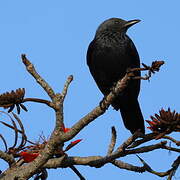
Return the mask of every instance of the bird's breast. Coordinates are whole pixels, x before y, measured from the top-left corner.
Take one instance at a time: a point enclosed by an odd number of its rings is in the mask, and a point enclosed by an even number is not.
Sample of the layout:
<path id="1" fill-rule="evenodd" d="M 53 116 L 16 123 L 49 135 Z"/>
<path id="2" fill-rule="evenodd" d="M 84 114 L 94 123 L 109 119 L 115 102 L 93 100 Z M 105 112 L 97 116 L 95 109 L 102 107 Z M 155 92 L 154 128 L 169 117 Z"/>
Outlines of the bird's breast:
<path id="1" fill-rule="evenodd" d="M 105 68 L 112 69 L 117 72 L 120 67 L 122 72 L 124 70 L 129 66 L 131 60 L 130 55 L 127 51 L 128 47 L 128 43 L 123 41 L 124 40 L 118 40 L 118 41 L 111 38 L 109 39 L 105 39 L 102 41 L 101 39 L 101 42 L 97 42 L 96 47 L 96 49 L 94 53 L 94 58 L 93 58 L 96 62 L 93 63 L 98 63 L 96 64 L 104 67 Z M 114 68 L 109 68 L 112 66 Z"/>

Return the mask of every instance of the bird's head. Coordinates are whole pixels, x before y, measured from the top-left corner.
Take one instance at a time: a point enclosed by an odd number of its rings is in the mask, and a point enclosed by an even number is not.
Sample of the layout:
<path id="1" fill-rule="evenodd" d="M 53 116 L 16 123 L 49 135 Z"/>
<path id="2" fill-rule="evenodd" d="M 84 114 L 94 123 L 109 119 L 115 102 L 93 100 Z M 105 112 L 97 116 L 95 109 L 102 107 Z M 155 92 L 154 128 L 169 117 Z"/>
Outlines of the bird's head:
<path id="1" fill-rule="evenodd" d="M 100 25 L 97 30 L 96 33 L 97 34 L 101 33 L 105 31 L 116 32 L 127 33 L 125 32 L 129 29 L 128 28 L 137 23 L 141 21 L 137 19 L 133 20 L 131 20 L 127 21 L 119 18 L 111 18 L 107 20 L 106 20 L 101 24 Z"/>

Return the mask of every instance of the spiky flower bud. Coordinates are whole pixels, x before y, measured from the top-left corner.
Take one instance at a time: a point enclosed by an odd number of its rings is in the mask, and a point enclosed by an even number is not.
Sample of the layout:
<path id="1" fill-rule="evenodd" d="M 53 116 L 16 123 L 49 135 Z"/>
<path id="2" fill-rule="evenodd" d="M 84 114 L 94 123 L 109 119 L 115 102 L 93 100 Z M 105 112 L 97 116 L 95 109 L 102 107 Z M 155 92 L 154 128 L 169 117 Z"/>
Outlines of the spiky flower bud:
<path id="1" fill-rule="evenodd" d="M 176 132 L 180 132 L 180 114 L 174 111 L 171 111 L 169 107 L 167 111 L 163 109 L 162 108 L 159 112 L 159 116 L 158 114 L 153 115 L 155 116 L 150 116 L 151 120 L 146 120 L 150 126 L 146 128 L 148 128 L 155 133 L 162 134 L 160 135 L 162 138 L 162 135 L 168 134 L 174 131 Z"/>
<path id="2" fill-rule="evenodd" d="M 25 93 L 25 89 L 24 88 L 20 88 L 15 91 L 12 90 L 11 92 L 7 92 L 0 95 L 0 107 L 2 107 L 6 109 L 9 108 L 8 112 L 11 112 L 14 108 L 16 105 L 18 114 L 20 113 L 20 106 L 23 110 L 27 111 L 26 107 L 22 104 L 24 97 Z"/>

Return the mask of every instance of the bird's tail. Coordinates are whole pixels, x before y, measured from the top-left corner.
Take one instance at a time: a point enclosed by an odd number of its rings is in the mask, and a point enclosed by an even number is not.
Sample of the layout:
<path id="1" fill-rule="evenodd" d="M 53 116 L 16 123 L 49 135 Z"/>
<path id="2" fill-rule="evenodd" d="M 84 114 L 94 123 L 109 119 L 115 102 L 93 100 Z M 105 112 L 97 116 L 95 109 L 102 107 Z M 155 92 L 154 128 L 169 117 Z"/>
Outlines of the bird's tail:
<path id="1" fill-rule="evenodd" d="M 120 110 L 123 121 L 126 128 L 131 131 L 132 135 L 133 134 L 138 130 L 140 130 L 143 134 L 145 133 L 144 120 L 139 104 L 138 100 L 136 99 L 132 100 L 134 101 L 130 101 L 126 103 L 123 105 L 121 105 Z"/>

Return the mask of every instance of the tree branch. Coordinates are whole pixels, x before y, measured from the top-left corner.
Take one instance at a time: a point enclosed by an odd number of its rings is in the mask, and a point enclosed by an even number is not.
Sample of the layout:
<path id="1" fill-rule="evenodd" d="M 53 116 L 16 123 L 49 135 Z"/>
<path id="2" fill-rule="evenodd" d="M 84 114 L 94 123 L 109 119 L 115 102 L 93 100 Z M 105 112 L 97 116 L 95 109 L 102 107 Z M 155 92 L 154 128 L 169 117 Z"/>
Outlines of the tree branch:
<path id="1" fill-rule="evenodd" d="M 142 153 L 151 151 L 156 149 L 165 148 L 170 148 L 165 146 L 166 142 L 167 141 L 163 141 L 154 145 L 145 146 L 140 148 L 132 149 L 132 148 L 137 146 L 154 138 L 154 135 L 147 135 L 143 136 L 138 131 L 134 134 L 123 143 L 114 151 L 114 148 L 116 144 L 116 132 L 115 128 L 112 128 L 112 136 L 110 144 L 108 148 L 108 152 L 106 156 L 100 156 L 78 157 L 69 157 L 66 153 L 65 155 L 66 150 L 63 151 L 64 142 L 69 140 L 78 134 L 81 130 L 98 117 L 105 113 L 108 108 L 116 97 L 120 93 L 127 87 L 128 82 L 134 78 L 133 72 L 139 70 L 136 68 L 127 73 L 122 79 L 118 81 L 116 85 L 110 93 L 101 101 L 100 105 L 95 108 L 89 113 L 72 126 L 68 132 L 65 132 L 63 128 L 64 126 L 63 103 L 65 98 L 67 94 L 68 88 L 73 79 L 73 76 L 69 76 L 64 86 L 62 93 L 55 93 L 51 87 L 36 71 L 32 63 L 28 60 L 24 54 L 22 56 L 22 60 L 27 70 L 35 79 L 51 98 L 52 102 L 45 100 L 33 98 L 27 98 L 23 100 L 23 102 L 32 101 L 46 104 L 50 107 L 54 108 L 56 117 L 56 123 L 53 131 L 51 135 L 49 140 L 44 144 L 43 148 L 39 150 L 37 158 L 25 165 L 21 163 L 16 163 L 17 166 L 12 167 L 15 169 L 9 169 L 3 174 L 8 175 L 1 180 L 8 179 L 16 178 L 23 179 L 27 179 L 31 177 L 35 174 L 39 173 L 39 169 L 46 168 L 68 167 L 72 168 L 77 175 L 82 179 L 83 179 L 82 175 L 79 172 L 73 165 L 87 165 L 87 166 L 99 168 L 103 166 L 107 163 L 111 163 L 116 166 L 120 168 L 129 170 L 137 172 L 145 172 L 144 166 L 142 167 L 134 166 L 130 164 L 117 160 L 117 158 L 136 153 Z M 158 69 L 162 63 L 155 62 L 151 67 L 144 65 L 144 69 L 149 70 L 149 78 L 154 71 L 158 71 Z M 60 153 L 58 158 L 54 158 L 58 150 Z M 135 140 L 141 136 L 142 140 Z"/>
<path id="2" fill-rule="evenodd" d="M 26 67 L 27 71 L 34 77 L 38 84 L 40 84 L 40 85 L 45 91 L 52 100 L 53 100 L 53 99 L 55 96 L 55 94 L 53 90 L 49 84 L 37 73 L 32 63 L 27 59 L 25 54 L 23 54 L 21 55 L 22 61 Z"/>
<path id="3" fill-rule="evenodd" d="M 0 150 L 0 158 L 7 162 L 10 166 L 14 163 L 15 163 L 15 160 L 12 155 L 8 155 L 10 154 L 4 152 Z"/>
<path id="4" fill-rule="evenodd" d="M 128 163 L 126 163 L 122 161 L 118 160 L 114 160 L 112 163 L 112 164 L 121 169 L 123 169 L 135 172 L 142 173 L 146 171 L 146 170 L 143 165 L 142 167 L 132 165 Z"/>

